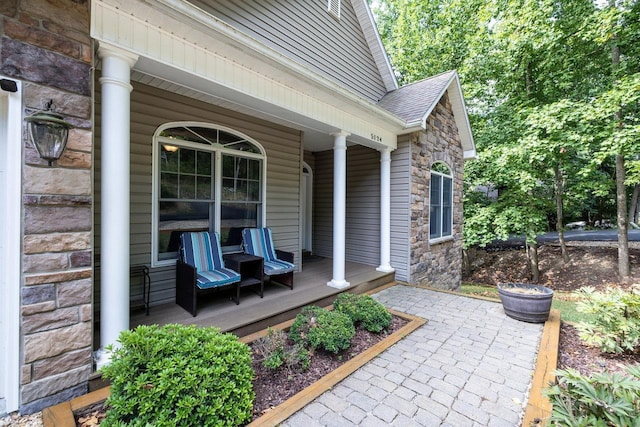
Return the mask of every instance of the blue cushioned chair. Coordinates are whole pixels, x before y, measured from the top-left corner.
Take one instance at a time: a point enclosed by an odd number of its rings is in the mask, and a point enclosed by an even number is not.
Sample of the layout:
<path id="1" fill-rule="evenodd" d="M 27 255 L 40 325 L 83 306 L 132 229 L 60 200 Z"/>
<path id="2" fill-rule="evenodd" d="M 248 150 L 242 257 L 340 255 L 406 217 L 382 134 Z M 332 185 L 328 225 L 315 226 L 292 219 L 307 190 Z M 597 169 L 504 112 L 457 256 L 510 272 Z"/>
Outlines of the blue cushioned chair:
<path id="1" fill-rule="evenodd" d="M 176 280 L 176 302 L 195 317 L 197 308 L 197 296 L 199 292 L 235 284 L 241 281 L 240 274 L 225 267 L 220 246 L 218 233 L 212 232 L 186 232 L 181 234 L 180 258 L 177 263 Z M 239 305 L 239 297 L 240 287 L 236 285 L 237 291 L 235 302 Z"/>
<path id="2" fill-rule="evenodd" d="M 248 228 L 243 230 L 243 247 L 245 253 L 257 256 L 264 258 L 264 273 L 270 281 L 275 281 L 285 285 L 293 289 L 294 256 L 292 252 L 281 251 L 274 248 L 271 230 L 270 228 Z"/>

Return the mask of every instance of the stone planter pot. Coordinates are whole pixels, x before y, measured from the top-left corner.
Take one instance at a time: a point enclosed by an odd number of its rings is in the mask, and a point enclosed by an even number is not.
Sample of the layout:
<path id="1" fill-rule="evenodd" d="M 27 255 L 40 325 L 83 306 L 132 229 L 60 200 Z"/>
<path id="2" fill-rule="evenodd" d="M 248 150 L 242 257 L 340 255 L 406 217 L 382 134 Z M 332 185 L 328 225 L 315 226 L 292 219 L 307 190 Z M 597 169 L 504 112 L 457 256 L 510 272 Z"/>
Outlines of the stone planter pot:
<path id="1" fill-rule="evenodd" d="M 553 295 L 553 290 L 541 285 L 515 283 L 498 284 L 499 295 L 505 312 L 508 316 L 518 320 L 533 323 L 542 323 L 547 321 L 551 307 Z"/>

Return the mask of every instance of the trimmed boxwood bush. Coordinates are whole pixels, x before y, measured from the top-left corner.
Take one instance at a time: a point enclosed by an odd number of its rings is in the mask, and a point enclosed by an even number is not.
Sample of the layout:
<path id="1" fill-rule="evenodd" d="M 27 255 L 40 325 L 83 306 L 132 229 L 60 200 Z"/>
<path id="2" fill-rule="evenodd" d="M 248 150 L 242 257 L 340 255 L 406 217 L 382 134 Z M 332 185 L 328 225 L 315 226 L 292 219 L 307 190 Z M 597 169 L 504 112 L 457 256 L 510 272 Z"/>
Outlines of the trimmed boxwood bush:
<path id="1" fill-rule="evenodd" d="M 120 346 L 112 352 L 111 363 L 102 368 L 102 373 L 111 383 L 111 394 L 106 403 L 108 410 L 102 426 L 236 426 L 251 420 L 254 395 L 252 386 L 253 372 L 249 347 L 232 334 L 223 334 L 217 329 L 171 324 L 164 326 L 139 326 L 135 330 L 122 332 L 119 339 Z"/>
<path id="2" fill-rule="evenodd" d="M 335 311 L 328 311 L 316 306 L 307 306 L 296 317 L 290 329 L 290 338 L 296 343 L 307 345 L 314 349 L 320 348 L 333 353 L 337 353 L 348 348 L 355 333 L 355 328 L 350 318 L 345 314 Z"/>
<path id="3" fill-rule="evenodd" d="M 380 332 L 391 324 L 392 317 L 386 307 L 368 295 L 359 295 L 348 293 L 342 293 L 336 299 L 334 303 L 334 309 L 345 314 L 350 317 L 355 324 L 359 325 L 368 331 L 376 333 Z"/>

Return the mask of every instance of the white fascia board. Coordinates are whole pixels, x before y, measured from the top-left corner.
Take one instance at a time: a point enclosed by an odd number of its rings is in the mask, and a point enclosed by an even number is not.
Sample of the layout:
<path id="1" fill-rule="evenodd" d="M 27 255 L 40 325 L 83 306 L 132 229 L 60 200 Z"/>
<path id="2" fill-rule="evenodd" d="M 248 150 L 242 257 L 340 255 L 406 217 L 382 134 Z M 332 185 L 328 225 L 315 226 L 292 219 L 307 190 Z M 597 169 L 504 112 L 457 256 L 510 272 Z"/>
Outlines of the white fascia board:
<path id="1" fill-rule="evenodd" d="M 92 0 L 91 35 L 94 39 L 115 45 L 140 55 L 141 59 L 135 68 L 146 58 L 174 69 L 176 75 L 182 74 L 182 80 L 172 80 L 177 84 L 190 87 L 189 79 L 209 81 L 211 87 L 220 86 L 230 90 L 228 99 L 233 101 L 235 92 L 241 98 L 252 98 L 296 115 L 306 116 L 338 130 L 344 130 L 377 144 L 381 137 L 384 145 L 395 147 L 397 133 L 402 130 L 404 122 L 380 107 L 347 91 L 331 81 L 312 72 L 270 48 L 198 8 L 179 0 L 148 0 L 142 1 Z M 152 74 L 154 70 L 143 70 Z"/>
<path id="2" fill-rule="evenodd" d="M 361 26 L 370 49 L 373 55 L 374 59 L 384 81 L 387 92 L 398 89 L 398 83 L 392 66 L 379 34 L 373 14 L 370 8 L 365 0 L 350 0 L 353 6 L 358 20 Z"/>
<path id="3" fill-rule="evenodd" d="M 459 79 L 458 72 L 453 72 L 450 78 L 436 98 L 436 100 L 430 107 L 423 116 L 420 122 L 407 123 L 407 128 L 413 128 L 420 127 L 426 130 L 426 121 L 444 94 L 448 92 L 450 101 L 464 152 L 464 159 L 472 159 L 476 158 L 476 149 L 475 144 Z"/>

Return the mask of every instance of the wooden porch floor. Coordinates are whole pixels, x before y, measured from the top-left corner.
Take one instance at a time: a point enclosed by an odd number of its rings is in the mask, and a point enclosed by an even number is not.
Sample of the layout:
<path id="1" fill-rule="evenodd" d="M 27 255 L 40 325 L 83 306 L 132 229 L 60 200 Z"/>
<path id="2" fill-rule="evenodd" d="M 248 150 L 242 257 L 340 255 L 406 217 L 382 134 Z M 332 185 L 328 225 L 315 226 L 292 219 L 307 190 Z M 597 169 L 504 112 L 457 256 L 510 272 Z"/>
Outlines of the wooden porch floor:
<path id="1" fill-rule="evenodd" d="M 331 304 L 338 294 L 345 291 L 360 293 L 393 281 L 394 277 L 393 273 L 383 273 L 376 271 L 375 267 L 356 263 L 346 262 L 346 280 L 352 285 L 343 291 L 327 286 L 327 282 L 332 278 L 332 259 L 312 257 L 304 260 L 302 272 L 295 273 L 293 290 L 277 284 L 265 284 L 263 300 L 250 288 L 242 289 L 239 306 L 229 299 L 231 294 L 223 291 L 199 297 L 197 317 L 193 317 L 186 310 L 174 303 L 151 307 L 149 317 L 143 311 L 131 313 L 130 324 L 131 328 L 141 325 L 176 323 L 203 326 L 213 326 L 242 336 L 294 317 L 302 306 L 313 304 L 322 306 Z"/>

